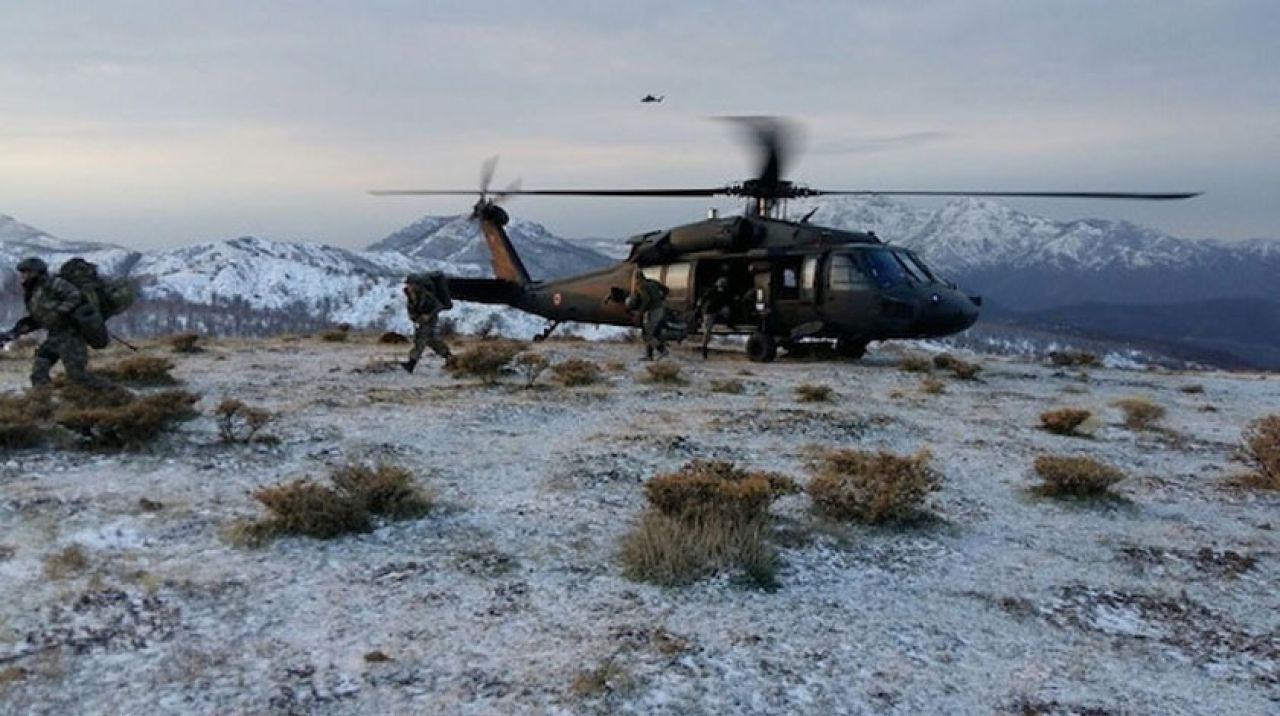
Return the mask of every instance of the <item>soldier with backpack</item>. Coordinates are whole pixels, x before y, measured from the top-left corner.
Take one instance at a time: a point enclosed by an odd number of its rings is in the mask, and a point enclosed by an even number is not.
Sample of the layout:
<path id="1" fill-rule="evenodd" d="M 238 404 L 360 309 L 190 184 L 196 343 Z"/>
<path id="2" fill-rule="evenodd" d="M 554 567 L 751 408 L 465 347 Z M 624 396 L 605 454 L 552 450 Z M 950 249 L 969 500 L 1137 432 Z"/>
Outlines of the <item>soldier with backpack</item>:
<path id="1" fill-rule="evenodd" d="M 47 335 L 36 351 L 30 378 L 32 385 L 37 387 L 49 384 L 51 369 L 60 359 L 68 376 L 72 381 L 92 388 L 103 389 L 115 388 L 113 383 L 88 371 L 88 345 L 105 348 L 107 335 L 102 311 L 95 304 L 98 296 L 88 297 L 91 291 L 84 291 L 72 281 L 62 275 L 49 276 L 47 264 L 39 258 L 29 257 L 19 262 L 16 269 L 20 277 L 27 313 L 2 339 L 7 341 L 40 329 L 46 329 Z"/>
<path id="2" fill-rule="evenodd" d="M 642 335 L 645 343 L 645 360 L 653 360 L 656 354 L 659 358 L 667 356 L 668 352 L 666 345 L 667 341 L 682 341 L 686 337 L 687 328 L 677 315 L 664 302 L 670 290 L 659 281 L 647 277 L 637 268 L 632 275 L 632 287 L 625 304 L 627 310 L 640 315 Z"/>
<path id="3" fill-rule="evenodd" d="M 452 307 L 452 302 L 448 292 L 447 279 L 439 272 L 411 274 L 405 279 L 404 286 L 408 315 L 415 328 L 413 344 L 408 360 L 400 364 L 407 372 L 413 373 L 426 347 L 430 347 L 438 355 L 445 359 L 446 365 L 450 365 L 453 356 L 448 347 L 438 336 L 439 313 Z"/>

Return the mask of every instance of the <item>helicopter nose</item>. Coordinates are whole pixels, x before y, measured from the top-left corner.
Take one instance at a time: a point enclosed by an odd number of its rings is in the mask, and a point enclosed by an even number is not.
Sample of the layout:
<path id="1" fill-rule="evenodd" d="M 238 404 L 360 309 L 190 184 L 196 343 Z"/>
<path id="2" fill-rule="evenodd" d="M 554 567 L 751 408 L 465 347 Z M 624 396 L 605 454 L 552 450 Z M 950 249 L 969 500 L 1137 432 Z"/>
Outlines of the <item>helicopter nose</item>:
<path id="1" fill-rule="evenodd" d="M 973 325 L 978 318 L 981 296 L 969 296 L 955 290 L 932 292 L 927 298 L 925 308 L 919 313 L 918 330 L 923 334 L 941 336 L 963 331 Z"/>

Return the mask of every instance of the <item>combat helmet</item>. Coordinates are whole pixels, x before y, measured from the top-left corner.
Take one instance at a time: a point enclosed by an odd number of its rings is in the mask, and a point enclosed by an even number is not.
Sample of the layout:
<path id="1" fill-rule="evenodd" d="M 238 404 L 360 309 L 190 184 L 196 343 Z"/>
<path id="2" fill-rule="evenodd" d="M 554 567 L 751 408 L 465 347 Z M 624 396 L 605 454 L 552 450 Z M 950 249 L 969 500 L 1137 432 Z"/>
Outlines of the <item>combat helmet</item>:
<path id="1" fill-rule="evenodd" d="M 16 270 L 20 272 L 29 272 L 39 274 L 46 274 L 48 270 L 46 262 L 37 257 L 27 257 L 20 261 L 16 266 Z"/>

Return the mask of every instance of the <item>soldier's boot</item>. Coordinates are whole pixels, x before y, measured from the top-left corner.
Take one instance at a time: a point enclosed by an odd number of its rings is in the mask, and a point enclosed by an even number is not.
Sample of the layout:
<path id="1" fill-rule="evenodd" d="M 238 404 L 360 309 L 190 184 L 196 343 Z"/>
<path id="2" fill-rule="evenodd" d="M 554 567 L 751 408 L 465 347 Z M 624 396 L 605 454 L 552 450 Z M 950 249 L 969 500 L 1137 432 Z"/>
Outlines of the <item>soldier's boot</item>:
<path id="1" fill-rule="evenodd" d="M 403 369 L 407 372 L 411 374 L 413 373 L 418 363 L 418 359 L 414 358 L 410 358 L 409 360 L 405 361 L 400 364 Z"/>
<path id="2" fill-rule="evenodd" d="M 703 360 L 707 360 L 709 357 L 709 350 L 708 345 L 704 344 L 701 348 L 701 353 Z"/>

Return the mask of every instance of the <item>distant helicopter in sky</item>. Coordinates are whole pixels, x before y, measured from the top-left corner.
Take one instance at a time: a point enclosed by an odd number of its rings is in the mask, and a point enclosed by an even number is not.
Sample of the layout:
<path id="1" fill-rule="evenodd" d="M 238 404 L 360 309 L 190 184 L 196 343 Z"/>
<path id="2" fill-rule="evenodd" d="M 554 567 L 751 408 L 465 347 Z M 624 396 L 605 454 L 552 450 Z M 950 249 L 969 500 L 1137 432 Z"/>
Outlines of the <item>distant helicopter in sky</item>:
<path id="1" fill-rule="evenodd" d="M 664 99 L 666 95 L 660 95 L 656 96 L 651 94 L 646 94 L 640 101 L 643 103 L 661 103 Z"/>

